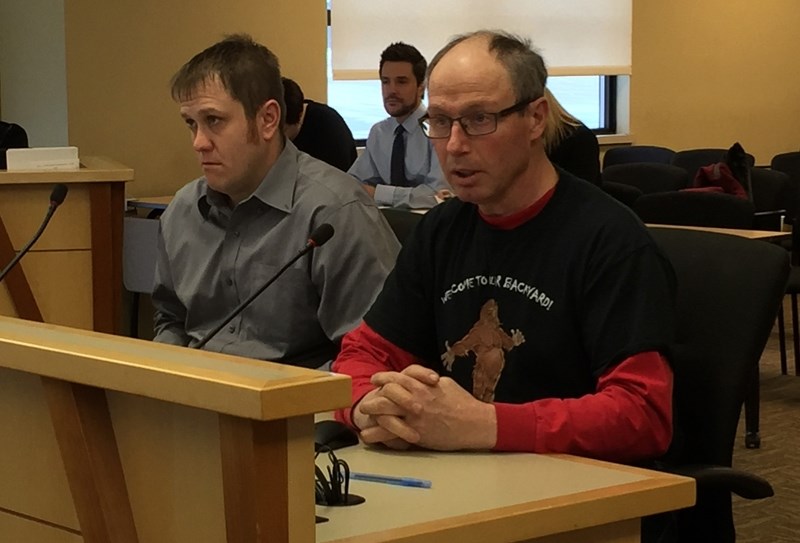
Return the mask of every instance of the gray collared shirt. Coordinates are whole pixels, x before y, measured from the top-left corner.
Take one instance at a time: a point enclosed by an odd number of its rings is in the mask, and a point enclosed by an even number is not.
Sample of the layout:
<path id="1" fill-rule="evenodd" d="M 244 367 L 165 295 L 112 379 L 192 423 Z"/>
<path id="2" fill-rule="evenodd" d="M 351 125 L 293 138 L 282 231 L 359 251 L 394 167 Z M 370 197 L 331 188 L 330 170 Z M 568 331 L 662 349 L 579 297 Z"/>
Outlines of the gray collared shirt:
<path id="1" fill-rule="evenodd" d="M 405 130 L 406 146 L 405 167 L 407 179 L 414 187 L 398 187 L 390 184 L 390 170 L 391 156 L 397 122 L 394 118 L 390 117 L 373 125 L 368 136 L 365 149 L 347 172 L 364 182 L 376 185 L 375 200 L 380 205 L 410 208 L 430 208 L 437 204 L 435 194 L 438 190 L 449 189 L 437 157 L 428 138 L 424 134 L 417 121 L 427 112 L 425 106 L 421 104 L 402 124 Z"/>
<path id="2" fill-rule="evenodd" d="M 184 345 L 196 343 L 303 248 L 311 232 L 322 223 L 329 222 L 336 229 L 332 240 L 295 264 L 205 345 L 208 350 L 311 367 L 318 367 L 336 354 L 341 336 L 358 324 L 376 296 L 394 263 L 400 245 L 373 201 L 352 177 L 299 151 L 289 142 L 254 194 L 231 209 L 225 205 L 226 198 L 208 187 L 204 177 L 192 182 L 178 192 L 161 219 L 161 231 L 154 294 L 156 341 Z"/>

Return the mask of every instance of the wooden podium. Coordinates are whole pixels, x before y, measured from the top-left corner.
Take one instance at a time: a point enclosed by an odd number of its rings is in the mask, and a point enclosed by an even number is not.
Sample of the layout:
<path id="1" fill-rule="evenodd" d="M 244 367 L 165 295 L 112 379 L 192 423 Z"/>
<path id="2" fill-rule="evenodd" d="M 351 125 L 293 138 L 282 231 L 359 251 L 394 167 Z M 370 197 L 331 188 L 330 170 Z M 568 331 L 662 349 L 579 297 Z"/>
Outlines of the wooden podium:
<path id="1" fill-rule="evenodd" d="M 133 179 L 133 170 L 114 161 L 98 157 L 85 157 L 81 160 L 82 168 L 74 171 L 0 171 L 0 266 L 5 266 L 33 235 L 44 217 L 53 185 L 57 183 L 67 184 L 69 191 L 66 200 L 56 212 L 49 226 L 37 243 L 0 285 L 0 314 L 111 333 L 120 332 L 122 318 L 122 231 L 123 227 L 125 183 Z"/>
<path id="2" fill-rule="evenodd" d="M 350 404 L 350 381 L 344 376 L 0 316 L 0 541 L 51 543 L 170 543 L 269 542 L 312 543 L 315 539 L 313 414 Z"/>

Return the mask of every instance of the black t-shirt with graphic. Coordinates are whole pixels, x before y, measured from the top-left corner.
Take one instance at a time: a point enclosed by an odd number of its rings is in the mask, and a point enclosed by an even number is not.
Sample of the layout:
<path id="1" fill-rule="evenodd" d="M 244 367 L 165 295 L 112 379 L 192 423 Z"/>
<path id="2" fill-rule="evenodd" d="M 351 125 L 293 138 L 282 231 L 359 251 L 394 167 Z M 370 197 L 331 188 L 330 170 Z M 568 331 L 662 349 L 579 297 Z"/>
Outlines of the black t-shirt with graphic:
<path id="1" fill-rule="evenodd" d="M 401 250 L 396 266 L 365 320 L 372 329 L 399 347 L 423 359 L 428 366 L 452 378 L 483 401 L 521 403 L 543 398 L 575 398 L 594 391 L 597 378 L 610 367 L 639 352 L 657 350 L 666 354 L 673 332 L 674 275 L 671 266 L 636 216 L 596 187 L 559 169 L 560 179 L 550 200 L 538 214 L 512 231 L 494 228 L 480 218 L 476 206 L 453 199 L 429 211 Z"/>

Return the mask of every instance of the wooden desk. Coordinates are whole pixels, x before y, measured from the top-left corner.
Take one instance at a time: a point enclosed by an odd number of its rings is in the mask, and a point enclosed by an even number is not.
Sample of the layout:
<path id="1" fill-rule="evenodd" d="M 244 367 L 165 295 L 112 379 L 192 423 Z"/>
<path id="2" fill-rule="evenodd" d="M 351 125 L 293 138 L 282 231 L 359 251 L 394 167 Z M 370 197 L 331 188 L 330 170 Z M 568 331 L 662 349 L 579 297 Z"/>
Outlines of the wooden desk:
<path id="1" fill-rule="evenodd" d="M 709 227 L 687 226 L 675 225 L 653 224 L 646 224 L 651 228 L 666 228 L 694 230 L 731 235 L 753 239 L 773 242 L 791 238 L 791 232 L 778 231 L 750 230 L 721 228 Z"/>
<path id="2" fill-rule="evenodd" d="M 49 203 L 49 195 L 55 183 L 64 183 L 70 189 L 65 201 L 58 209 L 43 236 L 0 285 L 0 314 L 113 333 L 120 332 L 122 311 L 122 235 L 124 208 L 124 183 L 133 179 L 133 170 L 110 159 L 99 157 L 83 157 L 81 169 L 72 171 L 0 171 L 0 260 L 3 266 L 29 241 L 43 219 Z"/>
<path id="3" fill-rule="evenodd" d="M 667 474 L 562 455 L 370 451 L 360 446 L 337 451 L 337 456 L 347 461 L 351 470 L 386 475 L 413 477 L 433 481 L 431 490 L 351 480 L 350 491 L 367 499 L 365 504 L 349 507 L 317 507 L 317 514 L 329 518 L 329 522 L 317 524 L 317 543 L 355 543 L 401 541 L 408 543 L 469 543 L 535 541 L 539 543 L 596 542 L 639 542 L 640 517 L 693 505 L 695 501 L 695 480 Z M 321 454 L 316 463 L 324 469 L 328 458 Z"/>
<path id="4" fill-rule="evenodd" d="M 4 317 L 0 317 L 0 538 L 3 542 L 72 543 L 252 543 L 259 540 L 280 543 L 314 543 L 313 471 L 313 413 L 345 406 L 350 402 L 350 379 L 340 375 Z"/>

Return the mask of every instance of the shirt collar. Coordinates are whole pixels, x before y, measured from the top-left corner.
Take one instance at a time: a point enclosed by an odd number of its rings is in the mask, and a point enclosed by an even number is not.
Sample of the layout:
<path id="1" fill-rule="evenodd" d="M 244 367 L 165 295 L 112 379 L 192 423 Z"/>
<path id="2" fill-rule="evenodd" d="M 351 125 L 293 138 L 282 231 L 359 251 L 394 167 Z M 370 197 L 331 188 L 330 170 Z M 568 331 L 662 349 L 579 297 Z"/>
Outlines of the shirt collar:
<path id="1" fill-rule="evenodd" d="M 427 109 L 425 105 L 421 102 L 417 109 L 408 116 L 402 124 L 405 130 L 410 133 L 416 130 L 420 130 L 418 120 L 426 113 Z"/>
<path id="2" fill-rule="evenodd" d="M 241 202 L 240 205 L 254 198 L 273 208 L 290 213 L 293 206 L 298 167 L 298 151 L 295 145 L 287 139 L 283 150 L 277 159 L 252 195 Z M 211 206 L 224 207 L 228 197 L 214 190 L 204 183 L 204 187 L 198 200 L 198 207 L 203 217 L 207 220 Z"/>

